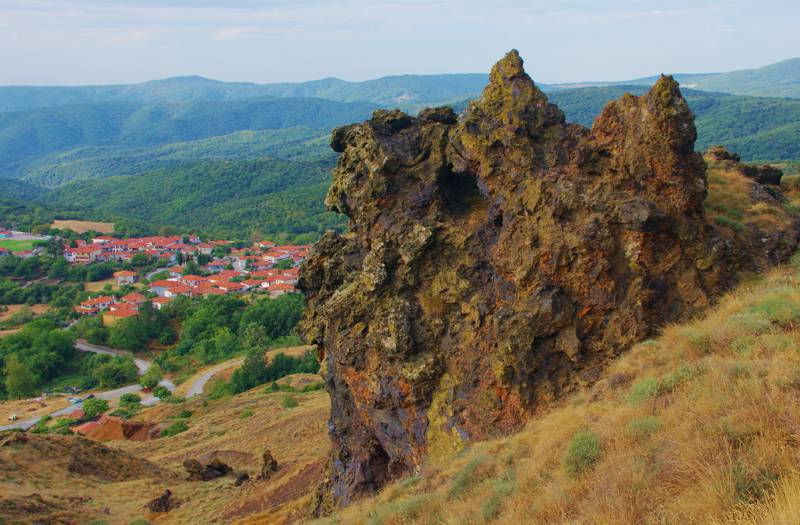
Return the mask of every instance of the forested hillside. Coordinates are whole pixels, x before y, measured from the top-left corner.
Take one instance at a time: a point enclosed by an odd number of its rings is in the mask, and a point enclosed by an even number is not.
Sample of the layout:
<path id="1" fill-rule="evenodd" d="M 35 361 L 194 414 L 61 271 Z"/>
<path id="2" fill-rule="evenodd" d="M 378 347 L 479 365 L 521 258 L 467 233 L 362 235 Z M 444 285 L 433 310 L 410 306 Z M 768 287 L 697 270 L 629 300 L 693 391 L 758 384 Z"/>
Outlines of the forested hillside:
<path id="1" fill-rule="evenodd" d="M 232 236 L 245 239 L 255 232 L 275 240 L 284 239 L 294 242 L 312 242 L 328 229 L 344 226 L 342 217 L 325 211 L 323 201 L 330 179 L 331 161 L 306 162 L 263 159 L 250 161 L 204 161 L 149 172 L 138 175 L 79 181 L 50 192 L 43 199 L 56 208 L 70 209 L 81 208 L 123 216 L 157 225 L 169 225 L 186 229 L 197 229 L 213 236 Z"/>
<path id="2" fill-rule="evenodd" d="M 0 87 L 0 192 L 11 202 L 6 223 L 25 224 L 26 218 L 83 218 L 116 222 L 123 231 L 155 231 L 166 225 L 222 236 L 246 237 L 256 231 L 290 240 L 313 241 L 328 228 L 342 228 L 344 221 L 324 211 L 323 200 L 336 156 L 327 145 L 331 128 L 365 120 L 378 107 L 401 107 L 412 114 L 425 105 L 450 104 L 459 111 L 481 93 L 487 75 L 405 75 L 364 82 L 347 82 L 331 78 L 312 82 L 263 85 L 219 82 L 197 77 L 183 77 L 126 86 L 68 87 Z M 750 161 L 795 161 L 800 158 L 800 100 L 732 95 L 683 88 L 683 93 L 697 117 L 698 151 L 719 143 Z M 569 89 L 544 85 L 552 102 L 560 105 L 569 120 L 589 126 L 607 102 L 629 92 L 641 95 L 647 88 L 640 84 Z M 796 60 L 746 74 L 752 87 L 781 73 L 790 85 Z M 678 75 L 691 86 L 726 75 Z"/>
<path id="3" fill-rule="evenodd" d="M 42 109 L 28 112 L 0 113 L 0 172 L 7 178 L 25 176 L 28 164 L 38 162 L 42 156 L 83 146 L 150 147 L 229 134 L 243 130 L 273 130 L 300 126 L 326 133 L 335 126 L 365 119 L 377 107 L 369 103 L 342 103 L 319 99 L 259 99 L 231 102 L 204 102 L 143 104 L 125 102 L 103 103 Z"/>

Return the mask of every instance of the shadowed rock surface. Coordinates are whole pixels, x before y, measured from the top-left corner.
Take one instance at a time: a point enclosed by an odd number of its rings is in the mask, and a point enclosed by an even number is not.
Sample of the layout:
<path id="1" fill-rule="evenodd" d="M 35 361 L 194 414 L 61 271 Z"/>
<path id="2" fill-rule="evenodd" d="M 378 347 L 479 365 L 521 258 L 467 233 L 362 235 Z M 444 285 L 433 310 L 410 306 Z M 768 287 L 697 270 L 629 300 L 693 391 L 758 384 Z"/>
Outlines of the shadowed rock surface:
<path id="1" fill-rule="evenodd" d="M 349 233 L 324 235 L 303 267 L 300 282 L 309 306 L 300 327 L 307 342 L 317 344 L 332 403 L 330 431 L 333 446 L 327 479 L 315 502 L 317 512 L 348 503 L 355 495 L 377 489 L 392 478 L 416 472 L 427 455 L 447 457 L 469 441 L 511 432 L 566 392 L 596 380 L 609 360 L 666 323 L 702 310 L 731 283 L 737 271 L 762 267 L 760 255 L 745 257 L 705 219 L 706 176 L 703 158 L 694 151 L 694 119 L 673 78 L 663 76 L 644 97 L 626 96 L 609 104 L 590 129 L 568 123 L 527 75 L 515 50 L 494 66 L 484 94 L 458 117 L 448 108 L 428 109 L 415 118 L 398 111 L 377 111 L 370 121 L 334 130 L 331 147 L 341 154 L 326 201 L 329 208 L 349 216 Z"/>

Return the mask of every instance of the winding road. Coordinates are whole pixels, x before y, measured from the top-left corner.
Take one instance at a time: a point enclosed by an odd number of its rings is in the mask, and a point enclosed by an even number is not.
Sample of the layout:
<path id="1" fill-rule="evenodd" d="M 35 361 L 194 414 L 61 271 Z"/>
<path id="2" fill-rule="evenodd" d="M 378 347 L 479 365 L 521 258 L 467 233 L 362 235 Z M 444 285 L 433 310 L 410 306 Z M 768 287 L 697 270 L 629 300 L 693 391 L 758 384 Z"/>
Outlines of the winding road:
<path id="1" fill-rule="evenodd" d="M 151 362 L 135 357 L 131 353 L 121 350 L 90 344 L 83 340 L 79 340 L 74 344 L 77 351 L 125 357 L 133 357 L 138 370 L 138 375 L 142 376 L 152 366 Z M 96 393 L 94 397 L 110 401 L 115 400 L 128 393 L 137 393 L 143 390 L 139 384 L 134 384 L 103 392 Z M 0 431 L 6 430 L 19 429 L 27 430 L 35 425 L 43 416 L 39 416 L 4 426 L 0 426 Z M 76 410 L 82 408 L 83 401 L 69 406 L 49 414 L 52 418 L 67 415 Z M 149 406 L 158 403 L 159 399 L 152 395 L 147 395 L 142 400 L 142 405 Z M 164 379 L 158 383 L 172 392 L 176 389 L 173 382 L 168 379 Z M 189 390 L 194 390 L 197 384 L 193 384 Z"/>
<path id="2" fill-rule="evenodd" d="M 242 364 L 244 360 L 242 359 L 231 361 L 229 361 L 216 366 L 208 370 L 196 378 L 188 390 L 186 396 L 187 398 L 202 394 L 204 391 L 205 386 L 211 378 L 219 372 L 225 370 L 234 366 L 238 366 Z"/>

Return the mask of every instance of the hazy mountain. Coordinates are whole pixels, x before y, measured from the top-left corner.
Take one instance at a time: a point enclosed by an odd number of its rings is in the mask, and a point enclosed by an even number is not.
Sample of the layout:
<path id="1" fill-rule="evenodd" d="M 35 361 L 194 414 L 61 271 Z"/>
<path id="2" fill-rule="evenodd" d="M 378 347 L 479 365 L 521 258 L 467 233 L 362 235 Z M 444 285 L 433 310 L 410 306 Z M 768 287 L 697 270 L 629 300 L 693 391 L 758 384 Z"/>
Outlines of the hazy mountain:
<path id="1" fill-rule="evenodd" d="M 482 90 L 489 77 L 484 74 L 455 74 L 451 75 L 406 75 L 386 77 L 362 82 L 349 82 L 333 78 L 297 83 L 256 84 L 252 83 L 224 82 L 194 76 L 169 78 L 136 84 L 103 86 L 0 86 L 0 112 L 19 111 L 48 107 L 105 102 L 127 102 L 150 103 L 159 102 L 230 101 L 263 97 L 286 98 L 321 98 L 343 102 L 367 102 L 411 108 L 440 104 L 474 96 Z"/>
<path id="2" fill-rule="evenodd" d="M 683 87 L 706 91 L 755 96 L 800 98 L 800 58 L 795 58 L 755 69 L 742 70 L 724 73 L 673 74 L 674 78 L 680 82 Z M 556 84 L 547 87 L 552 91 L 589 87 L 600 87 L 622 85 L 639 85 L 650 86 L 660 77 L 656 75 L 648 77 L 625 81 L 607 82 L 589 82 L 565 84 Z"/>

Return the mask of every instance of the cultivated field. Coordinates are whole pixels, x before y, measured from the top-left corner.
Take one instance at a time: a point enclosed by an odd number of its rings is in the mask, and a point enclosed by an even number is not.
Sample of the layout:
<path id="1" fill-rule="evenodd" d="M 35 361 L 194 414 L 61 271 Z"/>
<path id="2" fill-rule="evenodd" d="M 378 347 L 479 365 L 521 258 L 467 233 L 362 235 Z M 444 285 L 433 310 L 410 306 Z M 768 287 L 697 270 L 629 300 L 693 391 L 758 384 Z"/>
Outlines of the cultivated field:
<path id="1" fill-rule="evenodd" d="M 67 220 L 54 220 L 50 228 L 63 229 L 69 229 L 77 233 L 83 233 L 91 230 L 96 232 L 109 234 L 113 233 L 115 224 L 111 223 L 87 221 Z"/>
<path id="2" fill-rule="evenodd" d="M 0 240 L 0 247 L 7 249 L 11 251 L 16 251 L 29 250 L 34 247 L 34 241 L 30 240 L 1 239 Z"/>

